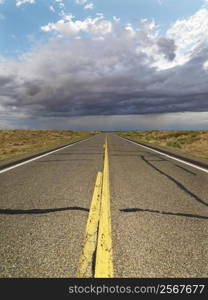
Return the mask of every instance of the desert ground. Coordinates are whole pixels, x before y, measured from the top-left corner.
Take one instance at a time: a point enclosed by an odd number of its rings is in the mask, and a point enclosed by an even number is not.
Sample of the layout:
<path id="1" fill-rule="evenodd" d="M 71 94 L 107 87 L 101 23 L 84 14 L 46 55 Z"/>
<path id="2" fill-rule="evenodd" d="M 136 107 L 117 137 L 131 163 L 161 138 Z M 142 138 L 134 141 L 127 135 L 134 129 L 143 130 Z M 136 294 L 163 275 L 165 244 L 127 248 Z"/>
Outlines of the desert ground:
<path id="1" fill-rule="evenodd" d="M 94 134 L 94 132 L 77 131 L 65 130 L 27 130 L 18 129 L 14 130 L 0 130 L 0 160 L 11 158 L 25 154 L 43 150 L 48 148 L 53 147 L 85 138 Z"/>
<path id="2" fill-rule="evenodd" d="M 137 131 L 119 132 L 119 135 L 136 141 L 146 142 L 154 145 L 161 146 L 179 151 L 190 154 L 197 157 L 208 158 L 208 131 L 203 131 L 183 130 L 167 131 L 155 130 L 150 131 Z"/>

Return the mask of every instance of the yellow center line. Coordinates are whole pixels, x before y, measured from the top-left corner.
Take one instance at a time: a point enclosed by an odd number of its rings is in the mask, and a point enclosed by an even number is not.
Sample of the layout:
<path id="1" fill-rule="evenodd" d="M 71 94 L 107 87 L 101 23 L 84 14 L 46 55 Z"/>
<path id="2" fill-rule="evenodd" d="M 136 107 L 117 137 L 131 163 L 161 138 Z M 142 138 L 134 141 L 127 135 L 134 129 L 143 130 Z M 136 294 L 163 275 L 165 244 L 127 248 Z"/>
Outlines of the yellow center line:
<path id="1" fill-rule="evenodd" d="M 109 169 L 108 146 L 107 136 L 106 138 L 105 145 L 104 166 L 103 173 L 98 172 L 96 183 L 94 191 L 87 224 L 83 250 L 80 259 L 77 277 L 91 277 L 108 278 L 113 277 L 112 247 L 111 226 L 110 199 L 109 176 Z M 95 254 L 95 270 L 93 270 L 94 256 Z"/>
<path id="2" fill-rule="evenodd" d="M 97 243 L 97 237 L 98 225 L 100 214 L 101 191 L 102 187 L 102 173 L 98 172 L 95 186 L 92 200 L 90 210 L 86 227 L 85 239 L 84 240 L 84 245 L 80 259 L 77 275 L 78 278 L 87 277 L 92 277 L 92 272 L 93 256 L 95 252 Z"/>
<path id="3" fill-rule="evenodd" d="M 96 255 L 95 273 L 95 277 L 106 278 L 113 277 L 112 249 L 111 226 L 110 203 L 109 175 L 109 169 L 108 146 L 108 142 L 106 137 L 105 148 L 104 166 L 103 177 L 102 192 L 101 207 L 99 227 L 98 235 L 98 239 Z"/>

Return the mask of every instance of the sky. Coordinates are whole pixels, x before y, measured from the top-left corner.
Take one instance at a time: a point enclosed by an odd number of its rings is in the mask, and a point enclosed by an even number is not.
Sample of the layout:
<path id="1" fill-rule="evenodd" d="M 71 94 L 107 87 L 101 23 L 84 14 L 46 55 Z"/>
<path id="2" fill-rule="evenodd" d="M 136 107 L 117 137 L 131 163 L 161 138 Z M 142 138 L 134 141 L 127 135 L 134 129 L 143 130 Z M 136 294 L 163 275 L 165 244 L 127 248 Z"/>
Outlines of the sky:
<path id="1" fill-rule="evenodd" d="M 208 131 L 208 0 L 0 0 L 0 129 L 21 128 L 99 130 L 203 129 Z"/>

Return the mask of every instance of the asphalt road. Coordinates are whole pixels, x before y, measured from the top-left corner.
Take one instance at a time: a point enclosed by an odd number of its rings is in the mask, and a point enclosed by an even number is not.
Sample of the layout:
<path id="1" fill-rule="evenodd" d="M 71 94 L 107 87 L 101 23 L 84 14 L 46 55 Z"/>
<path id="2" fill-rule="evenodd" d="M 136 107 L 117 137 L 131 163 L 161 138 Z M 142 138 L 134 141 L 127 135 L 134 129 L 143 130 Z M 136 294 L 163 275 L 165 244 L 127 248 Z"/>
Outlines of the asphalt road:
<path id="1" fill-rule="evenodd" d="M 114 277 L 208 277 L 208 174 L 128 142 L 113 134 L 108 134 L 110 167 L 111 218 L 112 226 Z M 105 134 L 101 134 L 86 141 L 11 170 L 0 175 L 0 277 L 75 277 L 81 252 L 90 204 L 97 174 L 103 167 L 103 147 Z"/>

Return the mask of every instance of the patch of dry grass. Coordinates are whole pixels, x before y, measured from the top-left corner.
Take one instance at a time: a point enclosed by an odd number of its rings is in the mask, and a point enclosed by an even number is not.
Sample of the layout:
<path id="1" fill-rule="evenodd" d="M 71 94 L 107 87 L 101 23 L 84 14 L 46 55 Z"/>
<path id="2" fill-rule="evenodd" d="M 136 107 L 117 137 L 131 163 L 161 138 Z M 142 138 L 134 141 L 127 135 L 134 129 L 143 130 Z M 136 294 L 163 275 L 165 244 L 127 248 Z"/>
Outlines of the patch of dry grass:
<path id="1" fill-rule="evenodd" d="M 0 130 L 0 160 L 15 157 L 24 154 L 34 152 L 63 144 L 72 142 L 96 134 L 93 132 L 76 131 L 64 130 L 24 130 L 18 129 L 16 130 Z"/>
<path id="2" fill-rule="evenodd" d="M 208 158 L 208 131 L 203 131 L 183 130 L 167 131 L 153 130 L 151 131 L 139 131 L 119 132 L 118 134 L 124 137 L 138 141 L 145 142 L 164 147 L 181 151 L 182 152 L 191 154 L 198 157 Z"/>

